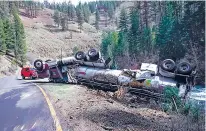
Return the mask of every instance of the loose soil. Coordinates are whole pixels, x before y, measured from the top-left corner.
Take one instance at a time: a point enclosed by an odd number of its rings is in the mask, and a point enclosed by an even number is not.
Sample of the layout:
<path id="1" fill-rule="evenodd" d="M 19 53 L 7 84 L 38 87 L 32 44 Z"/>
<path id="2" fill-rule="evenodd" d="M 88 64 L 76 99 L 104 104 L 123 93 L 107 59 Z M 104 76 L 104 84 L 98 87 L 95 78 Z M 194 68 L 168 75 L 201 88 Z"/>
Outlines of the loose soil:
<path id="1" fill-rule="evenodd" d="M 145 102 L 139 99 L 135 99 L 128 94 L 126 96 L 123 100 L 117 100 L 112 97 L 113 93 L 107 93 L 100 91 L 89 89 L 85 86 L 65 84 L 57 84 L 51 83 L 43 84 L 39 83 L 39 85 L 43 87 L 49 96 L 56 110 L 57 114 L 59 118 L 64 131 L 103 131 L 107 130 L 118 131 L 171 131 L 169 130 L 182 131 L 191 130 L 196 131 L 199 127 L 199 131 L 204 130 L 204 122 L 197 124 L 197 122 L 192 122 L 189 118 L 182 115 L 178 115 L 174 113 L 166 113 L 162 111 L 159 105 L 152 100 Z M 125 100 L 127 103 L 126 105 Z"/>

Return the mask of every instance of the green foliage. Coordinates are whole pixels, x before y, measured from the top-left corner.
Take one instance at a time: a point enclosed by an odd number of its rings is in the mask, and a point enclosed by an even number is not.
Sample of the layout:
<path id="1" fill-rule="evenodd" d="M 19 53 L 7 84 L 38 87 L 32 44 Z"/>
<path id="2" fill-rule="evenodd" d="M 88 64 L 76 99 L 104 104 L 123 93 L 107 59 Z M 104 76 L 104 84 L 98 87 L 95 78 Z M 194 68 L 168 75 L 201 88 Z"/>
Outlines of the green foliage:
<path id="1" fill-rule="evenodd" d="M 4 30 L 3 22 L 0 18 L 0 52 L 1 50 L 0 55 L 4 54 L 4 53 L 6 50 L 5 35 Z"/>
<path id="2" fill-rule="evenodd" d="M 88 23 L 89 21 L 89 17 L 91 14 L 90 9 L 89 11 L 89 7 L 87 3 L 84 3 L 83 8 L 84 17 L 84 21 Z"/>
<path id="3" fill-rule="evenodd" d="M 190 102 L 186 102 L 188 103 L 185 103 L 182 109 L 181 113 L 187 116 L 191 116 L 193 120 L 194 121 L 198 121 L 198 119 L 201 114 L 200 113 L 200 109 L 198 105 L 194 103 L 193 104 Z"/>
<path id="4" fill-rule="evenodd" d="M 5 43 L 7 47 L 7 49 L 12 50 L 14 50 L 15 44 L 14 28 L 14 27 L 12 23 L 11 23 L 9 19 L 5 19 L 3 23 L 4 25 L 5 40 Z"/>
<path id="5" fill-rule="evenodd" d="M 199 116 L 200 114 L 200 110 L 198 106 L 197 107 L 191 106 L 190 110 L 191 112 L 192 117 L 194 121 L 198 121 Z"/>
<path id="6" fill-rule="evenodd" d="M 96 2 L 89 2 L 88 4 L 89 6 L 89 10 L 90 8 L 91 13 L 94 13 L 96 9 Z"/>
<path id="7" fill-rule="evenodd" d="M 123 32 L 119 32 L 118 35 L 118 43 L 115 47 L 115 52 L 116 56 L 122 56 L 126 50 L 124 49 L 127 49 L 126 44 L 127 46 L 126 42 L 127 44 L 127 37 L 125 33 Z"/>
<path id="8" fill-rule="evenodd" d="M 151 41 L 152 43 L 152 38 L 151 29 L 149 27 L 145 27 L 143 30 L 143 32 L 140 37 L 140 44 L 139 48 L 143 51 L 146 51 L 150 52 L 152 47 Z"/>
<path id="9" fill-rule="evenodd" d="M 68 16 L 70 20 L 74 20 L 73 19 L 76 15 L 75 7 L 72 5 L 70 5 L 69 8 Z"/>
<path id="10" fill-rule="evenodd" d="M 183 19 L 182 26 L 182 28 L 181 33 L 186 37 L 183 37 L 185 42 L 189 44 L 190 43 L 192 42 L 195 43 L 202 45 L 204 45 L 205 37 L 205 26 L 204 28 L 205 20 L 205 2 L 201 1 L 197 1 L 199 2 L 186 2 L 185 9 L 185 15 Z M 194 9 L 194 6 L 196 6 L 196 9 Z"/>
<path id="11" fill-rule="evenodd" d="M 110 18 L 113 18 L 114 12 L 114 5 L 112 4 L 108 4 L 108 14 Z"/>
<path id="12" fill-rule="evenodd" d="M 68 17 L 69 16 L 65 15 L 61 17 L 61 22 L 60 20 L 61 23 L 62 31 L 66 31 L 64 30 L 68 29 Z"/>
<path id="13" fill-rule="evenodd" d="M 160 23 L 159 29 L 157 33 L 156 40 L 157 45 L 160 51 L 160 56 L 162 59 L 175 57 L 176 58 L 180 58 L 184 57 L 185 53 L 185 49 L 183 45 L 180 36 L 181 38 L 181 35 L 179 31 L 180 27 L 177 20 L 178 19 L 176 15 L 175 16 L 175 11 L 176 11 L 174 7 L 175 7 L 173 3 L 172 2 L 168 2 L 166 8 L 166 12 L 162 19 L 162 20 Z"/>
<path id="14" fill-rule="evenodd" d="M 152 49 L 156 44 L 156 26 L 154 26 L 152 27 L 151 36 L 151 43 Z"/>
<path id="15" fill-rule="evenodd" d="M 164 87 L 163 94 L 164 94 L 164 98 L 163 96 L 164 103 L 167 103 L 169 107 L 171 107 L 172 110 L 175 110 L 176 108 L 178 109 L 182 107 L 182 104 L 181 99 L 178 95 L 179 89 L 177 88 L 171 87 L 167 86 L 169 87 Z"/>
<path id="16" fill-rule="evenodd" d="M 79 6 L 78 4 L 76 11 L 77 9 L 76 13 L 77 11 L 77 20 L 79 27 L 80 31 L 80 33 L 83 27 L 84 20 L 84 16 L 81 2 L 80 1 Z"/>
<path id="17" fill-rule="evenodd" d="M 59 27 L 61 20 L 60 16 L 60 12 L 56 10 L 54 13 L 53 17 L 55 24 Z"/>
<path id="18" fill-rule="evenodd" d="M 72 51 L 72 54 L 75 55 L 79 50 L 77 46 L 75 46 Z"/>
<path id="19" fill-rule="evenodd" d="M 112 64 L 115 64 L 115 56 L 116 56 L 115 52 L 116 48 L 118 45 L 118 33 L 116 32 L 111 32 L 107 34 L 104 34 L 101 46 L 101 51 L 103 55 L 103 57 L 108 58 L 109 56 L 112 60 Z"/>
<path id="20" fill-rule="evenodd" d="M 168 112 L 171 108 L 171 104 L 166 103 L 162 103 L 162 105 L 161 105 L 164 112 Z"/>
<path id="21" fill-rule="evenodd" d="M 123 8 L 121 11 L 120 15 L 119 28 L 121 32 L 127 32 L 128 30 L 128 17 L 125 9 Z"/>
<path id="22" fill-rule="evenodd" d="M 178 88 L 170 87 L 165 87 L 163 91 L 164 97 L 163 95 L 163 100 L 162 107 L 165 112 L 171 111 L 172 109 L 172 111 L 176 110 L 177 107 L 177 113 L 180 113 L 184 115 L 189 116 L 187 115 L 191 116 L 194 121 L 197 121 L 200 115 L 200 110 L 199 106 L 194 103 L 188 102 L 184 103 L 178 95 Z"/>
<path id="23" fill-rule="evenodd" d="M 160 23 L 159 28 L 157 35 L 157 43 L 160 48 L 163 45 L 165 45 L 170 41 L 171 37 L 171 33 L 174 26 L 175 19 L 172 14 L 173 14 L 173 10 L 174 11 L 170 3 L 169 5 L 168 3 L 167 10 Z"/>
<path id="24" fill-rule="evenodd" d="M 191 105 L 186 103 L 183 108 L 182 110 L 182 114 L 186 115 L 190 114 L 189 113 Z"/>
<path id="25" fill-rule="evenodd" d="M 22 25 L 21 19 L 20 19 L 16 9 L 14 8 L 12 12 L 13 13 L 14 21 L 15 38 L 15 52 L 14 52 L 17 59 L 18 61 L 19 59 L 22 63 L 23 65 L 26 61 L 26 56 L 25 56 L 27 48 L 26 47 L 25 37 L 23 23 Z"/>
<path id="26" fill-rule="evenodd" d="M 132 8 L 130 11 L 130 21 L 131 25 L 129 31 L 128 39 L 129 45 L 129 50 L 130 54 L 134 54 L 132 55 L 138 54 L 140 46 L 140 38 L 139 23 L 139 19 L 138 10 L 136 8 Z"/>
<path id="27" fill-rule="evenodd" d="M 25 63 L 26 59 L 25 55 L 26 53 L 26 47 L 24 29 L 22 22 L 21 24 L 21 19 L 19 18 L 18 9 L 20 4 L 18 3 L 20 2 L 0 2 L 0 14 L 2 14 L 0 18 L 0 50 L 4 52 L 2 53 L 1 51 L 1 55 L 9 52 L 15 54 L 16 59 L 15 61 L 17 60 L 22 62 L 22 64 Z M 29 4 L 31 3 L 27 2 L 21 2 L 26 6 L 30 6 Z M 36 9 L 36 4 L 35 7 Z"/>

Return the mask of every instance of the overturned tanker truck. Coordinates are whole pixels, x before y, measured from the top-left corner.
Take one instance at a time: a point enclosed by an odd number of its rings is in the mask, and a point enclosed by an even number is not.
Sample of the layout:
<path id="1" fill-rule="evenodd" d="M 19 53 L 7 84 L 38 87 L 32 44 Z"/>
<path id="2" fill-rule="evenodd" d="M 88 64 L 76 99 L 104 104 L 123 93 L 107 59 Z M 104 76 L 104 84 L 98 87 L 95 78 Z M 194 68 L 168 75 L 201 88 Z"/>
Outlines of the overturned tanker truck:
<path id="1" fill-rule="evenodd" d="M 192 67 L 189 63 L 185 62 L 180 63 L 177 65 L 173 60 L 169 59 L 162 61 L 160 65 L 153 64 L 149 63 L 142 63 L 140 70 L 132 70 L 126 69 L 120 70 L 110 69 L 109 66 L 111 59 L 104 60 L 100 53 L 94 49 L 90 49 L 87 54 L 81 51 L 77 52 L 75 56 L 63 58 L 59 60 L 48 60 L 44 62 L 42 60 L 38 59 L 34 62 L 34 66 L 37 70 L 38 78 L 49 78 L 49 82 L 58 82 L 83 84 L 91 86 L 96 89 L 100 89 L 106 91 L 111 91 L 115 92 L 121 87 L 125 88 L 129 93 L 140 95 L 157 98 L 160 97 L 161 92 L 163 88 L 167 86 L 174 87 L 183 88 L 183 96 L 187 94 L 187 93 L 193 85 L 196 72 L 194 67 Z"/>

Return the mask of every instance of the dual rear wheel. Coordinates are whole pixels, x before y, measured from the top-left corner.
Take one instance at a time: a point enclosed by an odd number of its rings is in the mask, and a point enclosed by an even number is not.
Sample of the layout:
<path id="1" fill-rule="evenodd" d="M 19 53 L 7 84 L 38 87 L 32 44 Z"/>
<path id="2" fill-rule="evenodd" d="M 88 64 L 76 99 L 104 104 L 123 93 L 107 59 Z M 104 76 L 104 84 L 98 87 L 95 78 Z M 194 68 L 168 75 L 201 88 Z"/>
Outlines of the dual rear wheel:
<path id="1" fill-rule="evenodd" d="M 173 72 L 176 70 L 177 72 L 178 73 L 186 75 L 190 74 L 192 70 L 192 66 L 187 62 L 182 62 L 176 65 L 176 63 L 171 59 L 168 59 L 164 60 L 161 64 L 161 68 L 166 71 Z"/>
<path id="2" fill-rule="evenodd" d="M 98 51 L 94 49 L 90 49 L 87 53 L 88 54 L 83 53 L 85 52 L 79 51 L 75 54 L 75 58 L 78 60 L 80 60 L 89 61 L 87 60 L 94 62 L 92 61 L 97 61 L 98 60 L 100 56 Z M 87 57 L 88 55 L 89 59 Z"/>

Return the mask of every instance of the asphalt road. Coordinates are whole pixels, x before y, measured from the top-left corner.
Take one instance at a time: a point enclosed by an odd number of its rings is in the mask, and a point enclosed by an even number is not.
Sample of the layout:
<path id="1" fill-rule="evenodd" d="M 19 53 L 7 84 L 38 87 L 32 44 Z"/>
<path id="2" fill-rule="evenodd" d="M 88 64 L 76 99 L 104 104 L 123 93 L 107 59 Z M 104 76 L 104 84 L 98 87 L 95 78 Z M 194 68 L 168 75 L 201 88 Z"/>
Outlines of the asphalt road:
<path id="1" fill-rule="evenodd" d="M 18 80 L 15 76 L 11 76 L 9 77 L 1 78 L 0 81 L 0 131 L 54 131 L 55 128 L 54 125 L 52 117 L 50 114 L 50 111 L 45 99 L 38 87 L 28 81 Z"/>

